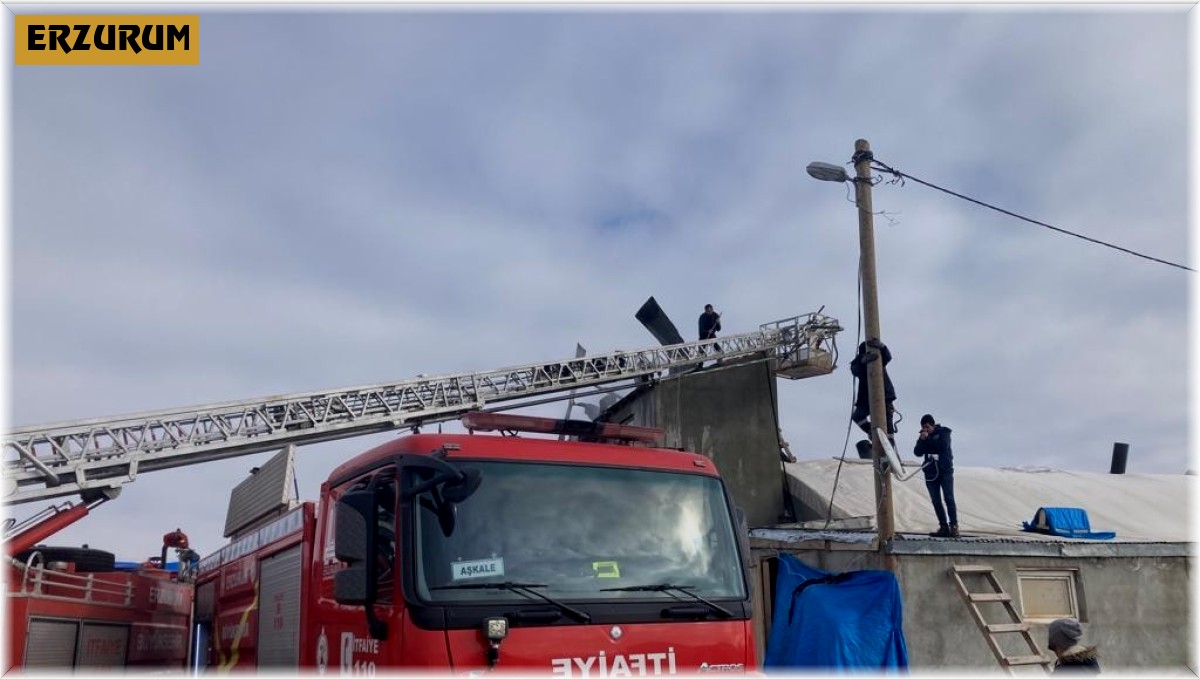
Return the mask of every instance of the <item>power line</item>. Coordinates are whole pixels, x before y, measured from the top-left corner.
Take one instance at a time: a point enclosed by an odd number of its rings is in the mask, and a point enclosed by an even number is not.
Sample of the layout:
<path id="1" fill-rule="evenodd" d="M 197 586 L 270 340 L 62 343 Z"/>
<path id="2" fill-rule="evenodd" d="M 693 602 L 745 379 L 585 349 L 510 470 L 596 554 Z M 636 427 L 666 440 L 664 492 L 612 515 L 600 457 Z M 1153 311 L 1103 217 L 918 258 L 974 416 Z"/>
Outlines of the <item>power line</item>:
<path id="1" fill-rule="evenodd" d="M 840 477 L 840 472 L 844 463 L 853 421 L 853 412 L 847 422 L 847 428 L 842 451 L 836 471 L 827 511 L 827 515 L 823 529 L 828 529 L 832 519 L 832 509 L 837 490 Z M 862 339 L 862 294 L 861 255 L 857 275 L 858 289 L 856 295 L 858 302 L 858 309 L 856 313 L 856 346 Z M 853 378 L 851 382 L 851 409 L 853 409 L 857 391 L 857 378 Z"/>
<path id="2" fill-rule="evenodd" d="M 1035 220 L 961 194 L 920 179 L 906 173 L 896 170 L 876 159 L 872 159 L 873 169 L 893 175 L 898 178 L 911 180 L 926 186 L 976 204 L 1051 230 L 1132 255 L 1158 263 L 1185 270 L 1195 272 L 1195 269 L 1176 263 L 1164 260 L 1093 238 Z"/>

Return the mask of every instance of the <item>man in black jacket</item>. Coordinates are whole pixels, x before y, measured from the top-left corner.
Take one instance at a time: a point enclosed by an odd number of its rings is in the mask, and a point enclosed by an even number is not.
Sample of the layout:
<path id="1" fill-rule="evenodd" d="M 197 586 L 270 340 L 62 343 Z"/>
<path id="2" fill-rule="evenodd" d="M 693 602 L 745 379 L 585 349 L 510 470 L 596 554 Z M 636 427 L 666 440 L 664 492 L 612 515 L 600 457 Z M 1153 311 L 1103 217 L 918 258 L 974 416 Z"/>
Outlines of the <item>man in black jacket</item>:
<path id="1" fill-rule="evenodd" d="M 931 414 L 924 414 L 921 419 L 921 429 L 913 454 L 925 458 L 923 470 L 927 486 L 939 524 L 938 531 L 929 534 L 933 537 L 959 537 L 959 532 L 953 486 L 953 457 L 951 445 L 951 429 L 937 424 Z M 946 504 L 943 508 L 943 497 Z"/>
<path id="2" fill-rule="evenodd" d="M 721 330 L 720 318 L 720 314 L 715 312 L 711 304 L 706 304 L 703 312 L 698 319 L 698 331 L 700 340 L 716 339 L 716 332 Z M 722 351 L 718 344 L 713 344 L 711 347 L 717 351 Z"/>
<path id="3" fill-rule="evenodd" d="M 868 386 L 867 365 L 874 360 L 883 359 L 884 391 L 886 408 L 887 430 L 890 438 L 895 432 L 893 403 L 896 399 L 895 389 L 886 369 L 892 358 L 890 350 L 878 339 L 860 343 L 856 354 L 850 364 L 851 373 L 859 381 L 851 419 L 869 436 L 871 435 L 869 419 L 870 402 Z M 878 355 L 867 353 L 868 346 L 878 349 Z"/>

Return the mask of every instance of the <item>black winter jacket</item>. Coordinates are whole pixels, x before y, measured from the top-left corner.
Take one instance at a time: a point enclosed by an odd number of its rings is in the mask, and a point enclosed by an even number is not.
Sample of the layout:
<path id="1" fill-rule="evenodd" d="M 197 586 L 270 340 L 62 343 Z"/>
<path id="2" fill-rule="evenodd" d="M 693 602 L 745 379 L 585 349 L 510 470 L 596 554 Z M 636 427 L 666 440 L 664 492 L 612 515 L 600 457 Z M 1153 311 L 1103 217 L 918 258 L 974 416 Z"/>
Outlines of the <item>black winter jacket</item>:
<path id="1" fill-rule="evenodd" d="M 869 396 L 867 374 L 867 366 L 863 361 L 866 350 L 866 343 L 861 343 L 856 354 L 850 365 L 851 374 L 858 379 L 858 392 L 855 401 L 855 409 L 856 417 L 863 416 L 869 411 Z M 886 368 L 892 357 L 889 349 L 885 345 L 880 350 L 881 358 L 883 365 L 885 401 L 889 406 L 897 399 L 894 387 Z"/>
<path id="2" fill-rule="evenodd" d="M 715 337 L 715 332 L 721 330 L 721 326 L 718 313 L 709 314 L 706 312 L 701 314 L 698 320 L 699 340 L 711 339 Z"/>
<path id="3" fill-rule="evenodd" d="M 923 471 L 926 479 L 935 479 L 939 473 L 951 473 L 953 469 L 953 456 L 951 444 L 951 429 L 941 425 L 935 425 L 933 432 L 926 439 L 918 439 L 915 446 L 914 454 L 919 457 L 925 457 L 929 455 L 936 455 L 935 461 L 925 466 Z"/>

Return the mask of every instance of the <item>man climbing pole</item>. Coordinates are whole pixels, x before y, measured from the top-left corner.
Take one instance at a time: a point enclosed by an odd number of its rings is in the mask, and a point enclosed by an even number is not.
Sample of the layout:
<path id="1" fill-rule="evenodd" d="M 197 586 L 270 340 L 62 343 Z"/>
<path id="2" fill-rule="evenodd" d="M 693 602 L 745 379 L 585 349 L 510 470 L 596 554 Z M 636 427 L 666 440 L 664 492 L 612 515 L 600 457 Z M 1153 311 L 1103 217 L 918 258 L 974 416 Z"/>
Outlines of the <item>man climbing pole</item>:
<path id="1" fill-rule="evenodd" d="M 864 432 L 870 435 L 870 401 L 868 387 L 868 374 L 867 365 L 875 360 L 883 359 L 884 390 L 886 409 L 887 431 L 894 447 L 895 443 L 893 437 L 896 431 L 894 420 L 894 408 L 893 403 L 896 399 L 895 389 L 886 368 L 892 357 L 889 348 L 877 339 L 861 342 L 854 358 L 850 364 L 851 373 L 858 381 L 857 393 L 851 418 Z M 869 348 L 877 351 L 868 351 Z"/>

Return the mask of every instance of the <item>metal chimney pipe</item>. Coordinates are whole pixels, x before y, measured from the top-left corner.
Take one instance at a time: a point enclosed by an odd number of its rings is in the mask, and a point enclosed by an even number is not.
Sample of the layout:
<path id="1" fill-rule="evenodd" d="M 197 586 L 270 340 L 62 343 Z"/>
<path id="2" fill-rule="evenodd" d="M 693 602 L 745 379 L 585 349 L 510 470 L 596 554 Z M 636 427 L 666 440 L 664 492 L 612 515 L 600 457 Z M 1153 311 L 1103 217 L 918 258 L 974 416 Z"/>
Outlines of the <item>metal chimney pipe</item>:
<path id="1" fill-rule="evenodd" d="M 1127 460 L 1129 449 L 1129 444 L 1125 443 L 1115 442 L 1113 445 L 1113 449 L 1110 474 L 1125 474 Z"/>

